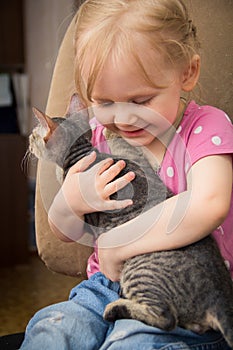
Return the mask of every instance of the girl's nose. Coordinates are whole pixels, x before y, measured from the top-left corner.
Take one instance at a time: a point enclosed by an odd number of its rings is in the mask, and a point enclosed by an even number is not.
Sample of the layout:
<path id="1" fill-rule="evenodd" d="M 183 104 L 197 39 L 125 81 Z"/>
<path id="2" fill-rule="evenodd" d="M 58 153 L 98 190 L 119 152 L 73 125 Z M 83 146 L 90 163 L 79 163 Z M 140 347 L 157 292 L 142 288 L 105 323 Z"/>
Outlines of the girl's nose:
<path id="1" fill-rule="evenodd" d="M 114 123 L 119 125 L 136 126 L 137 126 L 138 121 L 139 117 L 137 115 L 134 107 L 133 104 L 127 103 L 115 103 Z"/>

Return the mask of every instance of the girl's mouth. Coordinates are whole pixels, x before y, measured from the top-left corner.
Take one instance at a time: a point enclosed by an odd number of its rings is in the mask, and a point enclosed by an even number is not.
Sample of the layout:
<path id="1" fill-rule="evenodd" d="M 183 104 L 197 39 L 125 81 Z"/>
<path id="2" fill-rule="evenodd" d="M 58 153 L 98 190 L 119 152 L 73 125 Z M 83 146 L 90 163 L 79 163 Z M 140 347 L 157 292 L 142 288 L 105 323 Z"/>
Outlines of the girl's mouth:
<path id="1" fill-rule="evenodd" d="M 132 138 L 141 136 L 144 132 L 145 133 L 146 130 L 143 128 L 139 128 L 141 129 L 133 130 L 120 130 L 120 134 L 124 137 L 131 138 L 132 136 Z"/>

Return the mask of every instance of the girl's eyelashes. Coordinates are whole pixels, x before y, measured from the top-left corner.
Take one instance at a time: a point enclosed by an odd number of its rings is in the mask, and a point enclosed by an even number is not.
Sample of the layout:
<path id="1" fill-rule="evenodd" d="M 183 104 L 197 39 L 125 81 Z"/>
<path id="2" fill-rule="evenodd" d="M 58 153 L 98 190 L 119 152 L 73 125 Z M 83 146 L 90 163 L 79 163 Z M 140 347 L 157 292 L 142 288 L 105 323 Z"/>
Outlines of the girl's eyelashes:
<path id="1" fill-rule="evenodd" d="M 100 107 L 107 107 L 113 104 L 115 102 L 111 101 L 97 101 L 92 99 L 92 101 L 91 101 L 95 106 Z"/>
<path id="2" fill-rule="evenodd" d="M 102 106 L 105 107 L 111 106 L 111 105 L 115 103 L 110 101 L 109 102 L 105 102 L 101 103 Z M 100 104 L 99 104 L 99 105 L 100 105 Z"/>
<path id="3" fill-rule="evenodd" d="M 138 105 L 146 105 L 150 103 L 153 98 L 154 97 L 152 97 L 142 100 L 135 100 L 131 102 Z"/>
<path id="4" fill-rule="evenodd" d="M 153 96 L 148 98 L 141 99 L 143 98 L 132 100 L 130 100 L 129 103 L 132 103 L 138 105 L 147 105 L 152 101 L 155 96 Z M 112 101 L 100 101 L 92 100 L 92 104 L 93 102 L 96 106 L 101 107 L 106 107 L 110 106 L 116 102 Z"/>

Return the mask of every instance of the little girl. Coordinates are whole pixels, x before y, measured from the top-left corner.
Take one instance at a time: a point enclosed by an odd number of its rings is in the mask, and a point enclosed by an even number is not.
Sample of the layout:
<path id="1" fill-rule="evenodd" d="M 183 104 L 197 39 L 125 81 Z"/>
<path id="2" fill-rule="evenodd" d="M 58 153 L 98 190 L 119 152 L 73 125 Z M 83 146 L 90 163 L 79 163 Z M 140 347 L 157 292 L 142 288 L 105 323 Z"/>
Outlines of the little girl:
<path id="1" fill-rule="evenodd" d="M 88 271 L 89 279 L 76 286 L 71 292 L 69 301 L 50 306 L 38 312 L 29 323 L 22 349 L 102 349 L 213 349 L 229 349 L 219 333 L 212 331 L 199 335 L 181 328 L 166 332 L 134 320 L 119 320 L 112 324 L 105 321 L 102 316 L 106 305 L 119 297 L 119 275 L 125 260 L 136 255 L 148 252 L 178 248 L 197 241 L 212 232 L 233 277 L 233 217 L 232 174 L 233 128 L 231 122 L 224 112 L 209 106 L 202 106 L 182 98 L 184 93 L 189 94 L 197 84 L 200 70 L 199 44 L 194 26 L 181 0 L 87 0 L 81 7 L 77 16 L 75 43 L 76 51 L 75 74 L 77 90 L 86 106 L 92 105 L 95 113 L 93 137 L 93 144 L 97 145 L 104 141 L 103 132 L 116 134 L 135 147 L 142 147 L 153 167 L 156 162 L 156 168 L 163 181 L 173 192 L 174 196 L 127 223 L 101 235 L 94 254 L 89 258 Z M 76 223 L 77 238 L 83 234 L 83 214 L 99 211 L 122 208 L 131 204 L 131 200 L 113 201 L 109 196 L 134 178 L 133 172 L 114 180 L 126 164 L 122 161 L 112 165 L 111 157 L 87 170 L 96 157 L 94 152 L 71 168 L 61 189 L 50 208 L 49 217 L 50 226 L 56 235 L 64 241 L 69 241 L 71 237 L 59 229 L 59 220 L 64 220 L 69 233 L 69 225 Z"/>

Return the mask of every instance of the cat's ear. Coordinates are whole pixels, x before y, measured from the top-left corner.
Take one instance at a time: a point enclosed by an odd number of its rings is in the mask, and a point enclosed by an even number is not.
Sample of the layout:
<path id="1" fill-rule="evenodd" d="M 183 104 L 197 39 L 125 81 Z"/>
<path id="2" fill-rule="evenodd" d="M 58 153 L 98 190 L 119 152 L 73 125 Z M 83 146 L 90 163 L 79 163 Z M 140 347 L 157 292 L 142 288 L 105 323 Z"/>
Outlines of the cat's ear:
<path id="1" fill-rule="evenodd" d="M 51 118 L 44 113 L 37 109 L 38 108 L 33 107 L 32 109 L 35 116 L 38 120 L 44 129 L 47 130 L 47 134 L 44 137 L 44 141 L 47 142 L 57 127 L 59 125 L 53 121 L 52 118 Z"/>
<path id="2" fill-rule="evenodd" d="M 67 110 L 66 115 L 67 117 L 71 115 L 80 111 L 81 110 L 85 109 L 86 107 L 82 101 L 77 93 L 75 93 L 71 96 L 70 101 Z"/>

